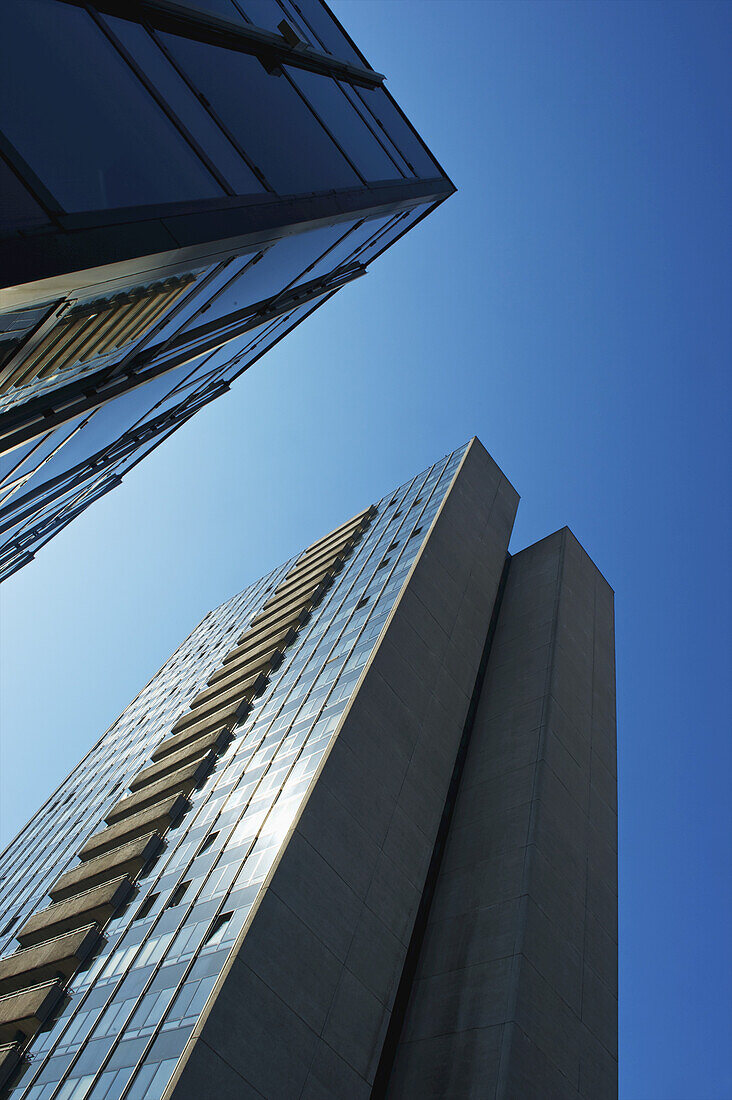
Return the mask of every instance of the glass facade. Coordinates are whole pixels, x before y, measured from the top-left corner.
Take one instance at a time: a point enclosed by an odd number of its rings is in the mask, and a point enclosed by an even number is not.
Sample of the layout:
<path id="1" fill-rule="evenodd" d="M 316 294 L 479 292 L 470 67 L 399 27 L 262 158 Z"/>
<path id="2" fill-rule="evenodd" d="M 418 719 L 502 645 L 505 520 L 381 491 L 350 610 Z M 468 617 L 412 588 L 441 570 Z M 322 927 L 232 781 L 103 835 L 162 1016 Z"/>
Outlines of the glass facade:
<path id="1" fill-rule="evenodd" d="M 219 758 L 213 772 L 191 796 L 191 810 L 167 835 L 164 851 L 138 881 L 134 899 L 105 927 L 105 946 L 70 983 L 67 1000 L 54 1022 L 36 1035 L 21 1076 L 8 1094 L 15 1100 L 159 1100 L 231 954 L 235 952 L 270 871 L 276 863 L 371 654 L 464 453 L 462 448 L 380 501 L 371 524 L 326 595 L 285 652 L 285 658 Z M 142 768 L 294 563 L 293 559 L 208 614 L 4 853 L 0 901 L 0 932 L 4 954 L 12 951 L 15 934 L 30 914 L 45 907 L 51 882 L 75 863 L 76 854 L 132 778 Z"/>
<path id="2" fill-rule="evenodd" d="M 7 0 L 0 8 L 0 31 L 9 61 L 0 74 L 0 158 L 5 213 L 0 221 L 0 267 L 8 281 L 0 289 L 0 580 L 24 565 L 40 547 L 196 411 L 215 397 L 271 347 L 453 191 L 452 185 L 322 0 L 202 0 L 185 4 L 174 17 L 143 1 L 121 19 L 103 1 L 82 7 L 66 0 Z"/>

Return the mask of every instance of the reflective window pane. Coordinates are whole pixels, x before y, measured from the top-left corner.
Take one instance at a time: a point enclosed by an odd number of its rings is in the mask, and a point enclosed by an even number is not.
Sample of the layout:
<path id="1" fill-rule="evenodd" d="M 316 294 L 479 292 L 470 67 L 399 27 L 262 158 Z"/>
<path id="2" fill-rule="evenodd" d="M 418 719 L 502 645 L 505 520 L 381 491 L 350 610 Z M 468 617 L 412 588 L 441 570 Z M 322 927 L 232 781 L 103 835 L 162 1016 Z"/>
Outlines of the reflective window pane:
<path id="1" fill-rule="evenodd" d="M 381 125 L 420 178 L 435 178 L 443 174 L 430 156 L 425 147 L 395 104 L 383 89 L 367 89 L 359 88 L 354 91 Z"/>
<path id="2" fill-rule="evenodd" d="M 234 193 L 242 195 L 262 193 L 266 190 L 243 159 L 148 33 L 139 25 L 123 19 L 108 17 L 107 21 L 114 32 L 180 120 L 233 189 Z"/>
<path id="3" fill-rule="evenodd" d="M 68 4 L 44 0 L 5 0 L 0 7 L 0 38 L 3 42 L 3 64 L 0 70 L 0 101 L 9 105 L 0 119 L 0 128 L 64 208 L 71 212 L 217 197 L 224 192 L 86 12 Z M 83 64 L 69 65 L 70 59 L 83 59 Z M 64 51 L 55 48 L 58 41 L 64 41 Z"/>
<path id="4" fill-rule="evenodd" d="M 371 181 L 402 178 L 402 174 L 375 136 L 332 78 L 301 70 L 290 68 L 287 73 L 329 129 L 364 178 Z"/>
<path id="5" fill-rule="evenodd" d="M 203 93 L 231 133 L 277 193 L 283 195 L 361 186 L 359 178 L 309 109 L 285 77 L 267 73 L 259 60 L 248 55 L 164 34 L 161 38 L 199 91 Z M 267 112 L 262 112 L 259 105 L 267 102 Z"/>

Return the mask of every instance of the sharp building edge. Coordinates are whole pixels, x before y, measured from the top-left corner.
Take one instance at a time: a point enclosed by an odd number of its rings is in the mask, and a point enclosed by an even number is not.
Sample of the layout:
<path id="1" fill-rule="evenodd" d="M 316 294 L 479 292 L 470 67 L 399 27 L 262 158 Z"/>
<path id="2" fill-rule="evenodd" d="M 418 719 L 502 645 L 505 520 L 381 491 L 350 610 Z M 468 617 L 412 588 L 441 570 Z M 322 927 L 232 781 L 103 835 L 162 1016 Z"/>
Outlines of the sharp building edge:
<path id="1" fill-rule="evenodd" d="M 204 407 L 340 289 L 366 274 L 369 265 L 450 195 L 455 187 L 323 0 L 226 0 L 214 3 L 104 0 L 5 0 L 0 7 L 0 38 L 5 48 L 0 85 L 0 317 L 0 582 L 28 564 L 41 547 L 120 481 L 129 470 Z"/>
<path id="2" fill-rule="evenodd" d="M 617 1094 L 617 894 L 613 598 L 608 585 L 567 528 L 512 556 L 508 552 L 518 493 L 475 438 L 207 615 L 5 852 L 1 892 L 0 1026 L 6 1097 L 18 1100 L 198 1100 L 202 1097 L 339 1098 L 537 1097 L 612 1100 Z"/>

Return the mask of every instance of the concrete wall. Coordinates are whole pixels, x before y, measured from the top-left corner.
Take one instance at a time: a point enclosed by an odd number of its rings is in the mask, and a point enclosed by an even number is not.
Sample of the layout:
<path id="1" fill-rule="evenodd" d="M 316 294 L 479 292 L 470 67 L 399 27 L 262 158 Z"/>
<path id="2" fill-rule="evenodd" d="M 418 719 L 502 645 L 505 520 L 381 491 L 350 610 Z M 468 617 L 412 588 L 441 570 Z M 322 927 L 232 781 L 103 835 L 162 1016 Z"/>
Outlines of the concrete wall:
<path id="1" fill-rule="evenodd" d="M 389 1089 L 389 1098 L 579 1098 L 609 1100 L 617 1095 L 617 893 L 613 593 L 567 528 L 513 557 L 439 878 Z"/>
<path id="2" fill-rule="evenodd" d="M 399 601 L 333 747 L 208 1018 L 199 1025 L 196 1040 L 173 1091 L 174 1100 L 260 1096 L 279 1099 L 324 1097 L 353 1100 L 369 1096 L 436 834 L 479 663 L 517 504 L 517 495 L 479 443 L 473 442 Z"/>

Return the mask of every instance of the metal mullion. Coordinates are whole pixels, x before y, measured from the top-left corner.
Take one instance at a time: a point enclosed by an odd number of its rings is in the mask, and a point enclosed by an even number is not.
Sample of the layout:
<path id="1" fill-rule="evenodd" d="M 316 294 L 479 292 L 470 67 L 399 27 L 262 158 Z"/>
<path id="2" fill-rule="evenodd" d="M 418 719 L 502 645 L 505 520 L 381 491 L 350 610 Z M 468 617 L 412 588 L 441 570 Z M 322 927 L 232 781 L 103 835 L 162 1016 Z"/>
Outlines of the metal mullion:
<path id="1" fill-rule="evenodd" d="M 196 295 L 200 298 L 201 293 L 208 285 L 223 272 L 227 265 L 233 262 L 233 257 L 218 263 L 214 264 L 213 268 L 200 279 L 195 278 L 184 286 L 182 290 L 189 290 L 193 287 L 193 292 L 177 303 L 157 326 L 153 323 L 153 329 L 143 334 L 148 338 L 155 334 L 155 330 L 170 322 L 178 311 Z M 198 307 L 184 324 L 189 323 L 192 318 L 198 316 L 203 308 L 210 302 L 215 300 L 223 288 L 229 285 L 233 280 L 229 279 L 203 306 Z M 134 352 L 133 348 L 121 361 L 112 368 L 114 374 L 122 373 Z M 242 272 L 248 268 L 249 264 L 245 264 Z"/>
<path id="2" fill-rule="evenodd" d="M 145 320 L 155 309 L 159 303 L 159 299 L 162 293 L 161 284 L 155 284 L 145 289 L 144 295 L 133 309 L 127 313 L 121 325 L 117 327 L 113 338 L 108 347 L 109 352 L 115 350 L 134 339 L 134 335 L 139 325 L 144 324 Z"/>
<path id="3" fill-rule="evenodd" d="M 292 287 L 288 290 L 282 290 L 274 295 L 256 302 L 183 333 L 176 339 L 166 343 L 164 347 L 158 348 L 154 347 L 147 349 L 146 354 L 155 354 L 158 350 L 163 351 L 175 350 L 201 338 L 221 336 L 225 328 L 230 330 L 240 322 L 244 323 L 266 314 L 271 310 L 279 307 L 292 300 L 291 308 L 302 303 L 294 299 L 294 291 L 300 291 L 300 297 L 312 293 L 327 293 L 332 288 L 327 280 L 335 275 L 331 272 L 328 276 L 306 282 Z M 362 265 L 358 265 L 358 270 L 349 271 L 345 273 L 352 278 L 359 277 L 362 271 Z"/>
<path id="4" fill-rule="evenodd" d="M 293 45 L 281 34 L 261 29 L 252 24 L 242 25 L 213 14 L 197 12 L 166 0 L 137 0 L 133 7 L 127 0 L 94 0 L 93 7 L 98 11 L 148 24 L 158 30 L 255 56 L 267 66 L 279 66 L 285 64 L 326 75 L 336 75 L 350 83 L 370 88 L 382 86 L 384 76 L 372 69 L 358 65 L 300 43 Z M 63 0 L 68 3 L 88 9 L 91 5 L 85 0 Z"/>
<path id="5" fill-rule="evenodd" d="M 0 393 L 4 393 L 4 375 L 12 373 L 13 377 L 18 369 L 34 350 L 42 345 L 53 332 L 57 330 L 66 313 L 66 303 L 61 300 L 57 299 L 48 306 L 48 311 L 40 321 L 21 337 L 20 342 L 11 355 L 0 369 Z"/>
<path id="6" fill-rule="evenodd" d="M 32 490 L 13 505 L 14 510 L 19 507 L 26 510 L 10 517 L 5 523 L 0 519 L 0 534 L 6 530 L 31 515 L 38 503 L 39 498 L 44 498 L 50 501 L 72 488 L 75 482 L 81 483 L 86 477 L 88 471 L 102 471 L 120 456 L 114 455 L 105 462 L 100 464 L 111 447 L 122 442 L 125 438 L 149 424 L 153 432 L 153 437 L 168 426 L 165 421 L 159 426 L 154 423 L 156 419 L 168 418 L 174 410 L 170 409 L 156 418 L 146 421 L 141 417 L 137 424 L 130 428 L 107 447 L 96 452 L 87 459 Z M 130 443 L 134 448 L 142 445 L 147 441 L 131 438 Z M 0 517 L 5 509 L 0 508 Z"/>
<path id="7" fill-rule="evenodd" d="M 369 120 L 364 114 L 352 101 L 343 88 L 340 88 L 342 93 L 357 113 L 392 162 L 402 178 L 406 178 L 400 166 L 394 159 L 392 154 L 384 143 L 378 132 L 374 129 Z M 293 4 L 298 12 L 300 18 L 308 29 L 309 33 L 313 36 L 314 41 L 319 43 L 322 48 L 327 49 L 319 36 L 308 21 L 306 16 L 297 5 Z M 345 37 L 351 41 L 351 45 L 358 51 L 358 48 L 331 11 L 330 14 Z M 389 141 L 412 171 L 414 178 L 418 178 L 417 174 L 390 137 Z M 368 114 L 376 123 L 376 120 L 369 110 Z M 353 85 L 349 82 L 345 81 L 352 89 Z M 365 106 L 359 96 L 359 103 Z M 340 78 L 334 77 L 337 84 Z"/>
<path id="8" fill-rule="evenodd" d="M 346 97 L 368 127 L 375 135 L 401 174 L 402 178 L 415 180 L 420 178 L 405 154 L 400 150 L 395 141 L 361 97 L 357 95 L 356 89 L 350 88 L 350 95 L 344 91 Z M 404 170 L 395 158 L 393 153 L 385 143 L 384 138 L 386 138 L 389 144 L 403 162 L 411 176 L 404 176 Z"/>
<path id="9" fill-rule="evenodd" d="M 388 241 L 386 245 L 378 251 L 367 261 L 371 263 L 381 255 L 389 248 L 399 240 L 444 201 L 444 199 L 439 199 L 427 203 L 420 216 L 413 221 L 408 221 L 405 219 L 407 223 L 401 232 L 395 237 Z M 420 204 L 416 203 L 409 210 L 400 212 L 409 214 L 413 210 L 418 208 Z M 388 230 L 389 226 L 385 226 L 384 231 Z"/>
<path id="10" fill-rule="evenodd" d="M 119 300 L 122 296 L 110 299 L 114 314 L 96 349 L 98 355 L 106 354 L 110 349 L 117 332 L 129 315 L 129 311 L 145 299 L 139 297 L 140 291 L 132 290 L 123 296 L 125 300 Z"/>
<path id="11" fill-rule="evenodd" d="M 279 0 L 274 0 L 281 12 L 282 18 L 294 26 L 296 33 L 300 34 L 300 32 L 306 35 L 310 33 L 312 39 L 305 44 L 311 47 L 315 41 L 305 20 L 289 11 L 285 10 L 279 2 Z M 242 8 L 239 0 L 232 0 L 232 2 L 247 23 L 256 26 L 253 19 Z M 302 26 L 295 26 L 300 22 Z"/>
<path id="12" fill-rule="evenodd" d="M 330 51 L 308 20 L 306 14 L 302 11 L 297 3 L 293 0 L 292 7 L 297 11 L 298 15 L 313 38 L 313 41 L 319 43 L 322 49 L 329 54 Z M 344 38 L 349 42 L 351 46 L 362 58 L 365 64 L 368 65 L 368 63 L 357 45 L 351 38 L 332 10 L 328 6 L 327 13 L 333 21 L 337 29 L 342 33 Z M 276 0 L 286 16 L 287 13 L 281 4 Z"/>
<path id="13" fill-rule="evenodd" d="M 7 137 L 0 130 L 0 156 L 4 159 L 11 170 L 18 178 L 53 223 L 59 225 L 58 218 L 65 212 L 62 204 L 57 200 L 16 149 Z"/>
<path id="14" fill-rule="evenodd" d="M 219 128 L 249 169 L 259 181 L 268 193 L 277 194 L 273 186 L 269 183 L 261 169 L 254 162 L 232 132 L 221 118 L 205 95 L 197 88 L 192 79 L 176 59 L 174 55 L 160 39 L 152 26 L 147 26 L 147 30 L 158 47 L 198 101 L 204 108 L 214 123 Z M 64 2 L 74 2 L 74 0 L 64 0 Z"/>
<path id="15" fill-rule="evenodd" d="M 75 484 L 81 484 L 83 480 L 75 471 L 68 471 L 67 473 L 60 475 L 61 483 L 49 489 L 49 483 L 39 486 L 37 490 L 31 490 L 37 496 L 32 502 L 17 514 L 0 523 L 0 535 L 33 515 L 39 505 L 44 506 L 51 503 L 59 497 L 74 488 Z M 16 503 L 15 507 L 22 506 L 22 499 Z"/>
<path id="16" fill-rule="evenodd" d="M 171 307 L 192 284 L 193 281 L 189 281 L 171 289 L 170 291 L 160 296 L 160 300 L 156 303 L 148 316 L 146 316 L 142 322 L 143 327 L 135 332 L 133 339 L 139 339 L 148 333 L 159 317 Z"/>
<path id="17" fill-rule="evenodd" d="M 24 362 L 26 369 L 17 376 L 13 386 L 26 385 L 33 381 L 45 368 L 50 366 L 57 358 L 65 353 L 67 347 L 82 330 L 88 318 L 80 318 L 75 321 L 71 317 L 61 321 L 59 327 L 63 327 L 63 331 L 59 332 L 57 338 L 52 340 L 45 348 L 41 348 L 38 357 L 33 357 L 32 353 Z"/>
<path id="18" fill-rule="evenodd" d="M 235 381 L 269 351 L 300 322 L 297 318 L 292 327 L 283 329 L 273 343 L 267 344 L 250 359 L 246 362 L 242 368 L 234 373 L 229 380 L 231 384 Z M 313 308 L 305 315 L 308 317 L 332 298 L 340 287 L 339 287 L 314 300 Z M 296 306 L 282 315 L 286 323 L 290 315 L 300 307 Z M 235 356 L 231 361 L 231 365 L 240 361 Z M 273 330 L 277 327 L 273 324 Z M 268 334 L 263 333 L 262 337 Z"/>
<path id="19" fill-rule="evenodd" d="M 89 423 L 91 415 L 75 428 L 46 455 L 39 464 L 26 475 L 22 475 L 24 483 L 39 472 L 47 462 L 57 454 L 59 450 L 83 428 Z M 47 436 L 43 436 L 36 445 L 18 464 L 14 469 L 17 470 L 44 442 Z M 5 504 L 0 507 L 0 517 L 4 510 L 7 505 Z"/>
<path id="20" fill-rule="evenodd" d="M 400 106 L 386 88 L 381 88 L 384 93 L 417 141 L 423 148 L 430 160 L 441 174 L 444 179 L 451 182 L 443 167 L 437 160 L 412 123 Z M 373 116 L 378 125 L 388 134 L 387 130 L 370 108 L 359 92 L 358 88 L 354 88 L 354 93 Z M 408 164 L 410 163 L 405 153 L 400 150 L 396 142 L 389 138 Z M 422 178 L 416 170 L 410 165 L 417 178 Z"/>
<path id="21" fill-rule="evenodd" d="M 214 178 L 225 193 L 232 196 L 238 194 L 175 112 L 165 97 L 161 95 L 152 81 L 117 37 L 101 15 L 89 4 L 89 14 L 114 48 L 133 71 L 148 93 L 155 101 Z"/>
<path id="22" fill-rule="evenodd" d="M 288 73 L 283 70 L 283 75 L 295 92 L 301 99 L 335 146 L 355 173 L 365 188 L 369 189 L 369 184 L 366 178 L 362 174 L 325 122 L 304 94 L 290 77 Z"/>
<path id="23" fill-rule="evenodd" d="M 105 340 L 103 345 L 105 354 L 114 350 L 124 341 L 126 332 L 134 325 L 139 317 L 144 316 L 145 312 L 151 307 L 151 302 L 155 300 L 154 286 L 150 288 L 140 288 L 136 301 L 132 301 L 123 311 L 123 315 L 115 323 L 113 332 Z"/>
<path id="24" fill-rule="evenodd" d="M 185 333 L 176 341 L 171 343 L 165 350 L 179 353 L 171 359 L 152 365 L 156 373 L 161 373 L 200 355 L 218 350 L 247 332 L 316 298 L 330 293 L 365 274 L 365 268 L 348 273 L 347 278 L 333 286 L 300 284 L 301 293 L 297 298 L 281 300 L 267 299 L 221 319 Z M 143 355 L 152 357 L 156 354 L 157 348 L 150 348 Z M 227 322 L 231 326 L 225 333 L 221 330 Z M 201 339 L 202 343 L 194 346 L 191 341 Z M 137 369 L 144 370 L 144 363 Z M 234 319 L 238 320 L 242 319 L 237 325 Z"/>
<path id="25" fill-rule="evenodd" d="M 285 291 L 297 284 L 297 281 L 305 275 L 324 259 L 349 236 L 363 225 L 367 219 L 359 219 L 349 225 L 345 232 L 296 276 L 282 289 Z"/>
<path id="26" fill-rule="evenodd" d="M 204 302 L 197 308 L 193 312 L 181 326 L 165 340 L 156 346 L 161 352 L 167 350 L 171 341 L 179 337 L 186 331 L 185 326 L 210 308 L 211 304 L 217 300 L 253 263 L 257 262 L 254 256 L 250 261 L 246 262 L 242 268 L 235 272 Z M 222 272 L 223 267 L 210 273 L 206 280 L 198 284 L 199 289 L 205 286 L 207 281 L 209 281 Z M 235 259 L 241 259 L 241 257 L 235 257 L 224 261 L 224 267 Z M 126 359 L 121 366 L 126 365 Z M 256 253 L 261 257 L 262 253 Z"/>
<path id="27" fill-rule="evenodd" d="M 57 355 L 38 372 L 37 377 L 44 378 L 54 373 L 58 373 L 69 368 L 70 362 L 77 359 L 79 351 L 95 338 L 101 329 L 102 332 L 111 315 L 114 311 L 113 307 L 103 307 L 98 310 L 98 315 L 92 318 L 84 317 L 79 318 L 79 327 L 72 340 L 63 347 L 61 354 L 64 361 L 61 365 L 56 364 Z"/>
<path id="28" fill-rule="evenodd" d="M 410 178 L 404 176 L 402 169 L 387 146 L 384 142 L 381 135 L 377 131 L 372 124 L 374 117 L 369 111 L 370 120 L 348 95 L 345 89 L 336 80 L 341 92 L 347 101 L 356 112 L 382 149 L 394 165 L 401 178 Z M 393 148 L 399 152 L 395 143 L 389 139 Z M 358 97 L 358 103 L 362 105 L 362 101 Z M 401 153 L 399 155 L 404 159 Z"/>

